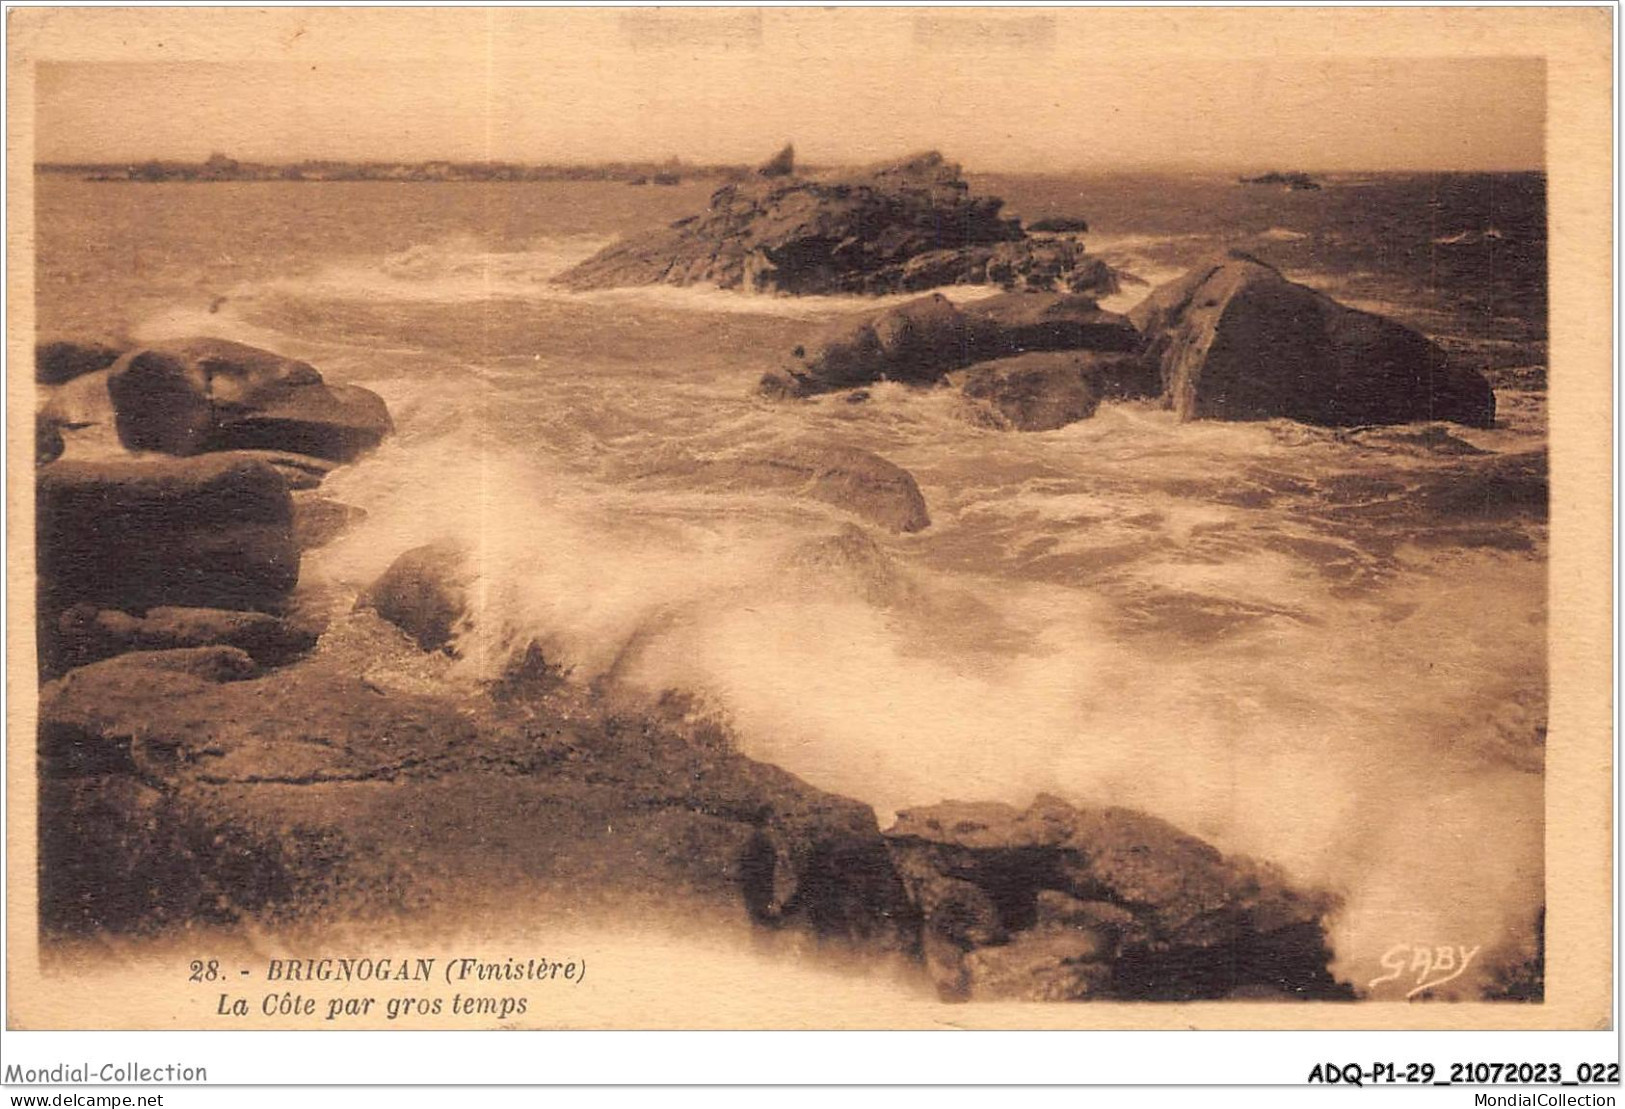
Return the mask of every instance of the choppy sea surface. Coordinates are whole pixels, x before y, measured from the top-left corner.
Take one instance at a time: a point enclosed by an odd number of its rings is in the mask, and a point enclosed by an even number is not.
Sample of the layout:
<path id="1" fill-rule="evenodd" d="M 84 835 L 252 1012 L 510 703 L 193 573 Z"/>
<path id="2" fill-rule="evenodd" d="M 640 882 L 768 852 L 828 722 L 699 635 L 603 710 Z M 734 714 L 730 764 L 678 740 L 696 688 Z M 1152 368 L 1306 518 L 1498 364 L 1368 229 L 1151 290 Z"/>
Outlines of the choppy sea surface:
<path id="1" fill-rule="evenodd" d="M 967 418 L 954 391 L 879 385 L 861 405 L 836 396 L 788 404 L 755 397 L 756 378 L 822 322 L 875 309 L 862 298 L 778 298 L 674 287 L 567 293 L 548 278 L 624 233 L 700 209 L 712 184 L 638 188 L 614 183 L 94 183 L 47 175 L 37 179 L 37 303 L 42 333 L 215 334 L 311 360 L 330 380 L 363 384 L 386 397 L 399 430 L 374 456 L 329 478 L 322 491 L 368 511 L 356 530 L 305 557 L 302 586 L 341 596 L 365 586 L 403 549 L 447 536 L 473 541 L 481 554 L 480 613 L 459 664 L 470 681 L 490 675 L 533 638 L 579 678 L 691 692 L 729 723 L 745 752 L 890 812 L 947 798 L 1028 801 L 1037 792 L 1152 811 L 1229 851 L 1249 852 L 1344 897 L 1332 927 L 1337 973 L 1363 990 L 1398 945 L 1482 948 L 1472 970 L 1439 993 L 1472 996 L 1504 960 L 1528 955 L 1543 897 L 1543 775 L 1546 699 L 1545 194 L 1539 175 L 1346 175 L 1297 194 L 1216 177 L 978 177 L 972 187 L 1005 196 L 1013 214 L 1085 216 L 1090 248 L 1153 285 L 1219 247 L 1240 247 L 1349 303 L 1404 319 L 1483 368 L 1497 385 L 1498 423 L 1486 431 L 1436 424 L 1333 431 L 1286 422 L 1180 424 L 1150 403 L 1105 405 L 1093 419 L 1045 434 L 992 431 Z M 715 488 L 692 462 L 813 441 L 867 447 L 914 473 L 933 526 L 901 537 L 795 493 Z M 1149 286 L 1130 283 L 1107 307 L 1128 308 Z"/>

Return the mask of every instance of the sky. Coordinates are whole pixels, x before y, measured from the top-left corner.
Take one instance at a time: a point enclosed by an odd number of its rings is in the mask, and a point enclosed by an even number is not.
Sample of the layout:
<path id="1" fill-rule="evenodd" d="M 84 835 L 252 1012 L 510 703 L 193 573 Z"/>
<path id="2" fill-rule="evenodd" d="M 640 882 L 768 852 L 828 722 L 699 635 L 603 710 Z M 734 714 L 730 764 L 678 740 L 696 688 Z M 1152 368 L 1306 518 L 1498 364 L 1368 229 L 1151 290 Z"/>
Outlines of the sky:
<path id="1" fill-rule="evenodd" d="M 1545 65 L 1541 58 L 1416 53 L 1430 45 L 1411 36 L 1390 54 L 1343 55 L 1326 43 L 1280 33 L 1269 9 L 1247 9 L 1251 22 L 1221 35 L 1181 31 L 1179 9 L 1135 14 L 1045 9 L 788 9 L 494 10 L 350 10 L 348 24 L 317 9 L 286 9 L 225 35 L 151 19 L 122 29 L 116 48 L 41 49 L 36 81 L 37 160 L 96 161 L 154 157 L 200 159 L 217 150 L 241 159 L 280 161 L 314 158 L 586 162 L 604 160 L 760 161 L 789 139 L 805 162 L 862 162 L 935 147 L 974 171 L 1138 168 L 1360 170 L 1537 169 L 1544 165 Z"/>

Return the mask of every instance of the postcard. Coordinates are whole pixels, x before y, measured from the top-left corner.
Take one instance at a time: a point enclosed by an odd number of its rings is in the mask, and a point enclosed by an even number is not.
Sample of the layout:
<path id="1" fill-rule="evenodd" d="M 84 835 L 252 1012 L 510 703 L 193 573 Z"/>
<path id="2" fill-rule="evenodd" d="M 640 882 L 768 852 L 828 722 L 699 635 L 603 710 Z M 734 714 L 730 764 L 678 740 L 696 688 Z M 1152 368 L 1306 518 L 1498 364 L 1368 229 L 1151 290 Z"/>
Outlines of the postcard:
<path id="1" fill-rule="evenodd" d="M 1600 8 L 18 9 L 10 17 L 8 1026 L 16 1029 L 1602 1028 L 1612 976 L 1610 14 Z"/>

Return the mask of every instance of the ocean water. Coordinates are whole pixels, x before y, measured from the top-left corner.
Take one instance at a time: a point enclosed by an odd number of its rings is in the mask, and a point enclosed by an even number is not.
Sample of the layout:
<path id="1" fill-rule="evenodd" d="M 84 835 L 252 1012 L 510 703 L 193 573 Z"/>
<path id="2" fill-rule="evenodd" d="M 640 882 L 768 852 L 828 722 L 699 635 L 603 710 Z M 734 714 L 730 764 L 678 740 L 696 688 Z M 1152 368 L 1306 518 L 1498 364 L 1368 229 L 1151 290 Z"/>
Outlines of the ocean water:
<path id="1" fill-rule="evenodd" d="M 368 511 L 357 529 L 305 558 L 301 588 L 342 604 L 410 546 L 452 536 L 473 543 L 480 567 L 476 624 L 459 645 L 464 679 L 485 680 L 533 640 L 574 675 L 647 694 L 681 688 L 728 724 L 743 751 L 875 806 L 880 815 L 949 798 L 1026 802 L 1043 790 L 1086 804 L 1133 805 L 1339 894 L 1334 971 L 1363 991 L 1396 946 L 1480 948 L 1472 968 L 1438 994 L 1474 997 L 1502 963 L 1529 955 L 1543 898 L 1543 776 L 1546 694 L 1545 208 L 1539 176 L 1346 176 L 1308 194 L 1177 177 L 976 178 L 1020 216 L 1084 215 L 1091 248 L 1140 278 L 1107 304 L 1122 309 L 1211 250 L 1239 246 L 1337 297 L 1407 320 L 1487 371 L 1498 386 L 1498 424 L 1484 431 L 1437 424 L 1333 432 L 1287 422 L 1180 424 L 1150 403 L 1107 405 L 1091 420 L 1039 435 L 988 430 L 969 417 L 953 390 L 880 385 L 859 405 L 836 396 L 786 404 L 755 397 L 756 378 L 822 323 L 875 310 L 872 299 L 761 297 L 701 288 L 563 292 L 548 278 L 621 234 L 699 209 L 711 185 L 640 189 L 617 184 L 127 184 L 38 179 L 37 301 L 42 333 L 214 334 L 311 360 L 330 380 L 363 384 L 387 398 L 399 432 L 371 457 L 328 478 L 322 492 Z M 866 447 L 914 473 L 934 523 L 919 534 L 895 535 L 796 492 L 721 487 L 692 464 L 813 442 Z"/>

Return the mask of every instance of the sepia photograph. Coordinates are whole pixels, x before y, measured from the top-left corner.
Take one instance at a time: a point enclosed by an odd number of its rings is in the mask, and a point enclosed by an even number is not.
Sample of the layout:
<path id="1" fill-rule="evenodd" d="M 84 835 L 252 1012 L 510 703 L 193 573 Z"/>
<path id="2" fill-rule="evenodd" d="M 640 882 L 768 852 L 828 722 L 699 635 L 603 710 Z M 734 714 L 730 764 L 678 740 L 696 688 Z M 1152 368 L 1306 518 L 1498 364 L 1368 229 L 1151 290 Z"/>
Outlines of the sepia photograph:
<path id="1" fill-rule="evenodd" d="M 1554 56 L 1474 9 L 626 8 L 602 9 L 38 9 L 10 12 L 9 1026 L 25 1028 L 927 1028 L 1188 1027 L 1594 1027 L 1610 1018 L 1607 565 L 1575 562 L 1553 520 L 1558 394 L 1612 404 L 1605 323 L 1570 361 L 1556 355 L 1554 148 Z M 1558 725 L 1564 629 L 1605 678 L 1570 682 L 1602 728 Z M 1580 823 L 1565 863 L 1599 890 L 1559 919 L 1549 867 L 1556 819 Z M 1609 14 L 1534 8 L 1517 18 L 1612 55 Z M 1611 491 L 1605 445 L 1578 473 L 1606 556 Z M 1602 803 L 1554 784 L 1550 743 L 1600 774 Z M 1553 598 L 1584 578 L 1590 624 L 1557 621 Z M 1567 1005 L 1547 980 L 1548 953 L 1582 972 Z"/>

